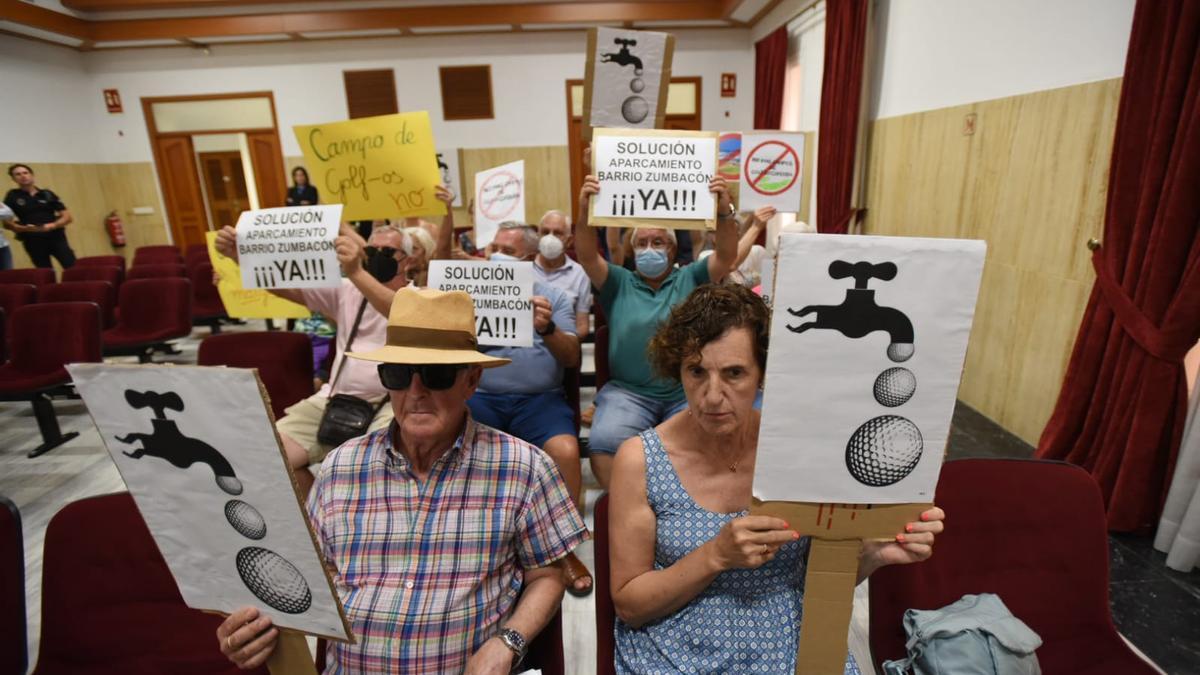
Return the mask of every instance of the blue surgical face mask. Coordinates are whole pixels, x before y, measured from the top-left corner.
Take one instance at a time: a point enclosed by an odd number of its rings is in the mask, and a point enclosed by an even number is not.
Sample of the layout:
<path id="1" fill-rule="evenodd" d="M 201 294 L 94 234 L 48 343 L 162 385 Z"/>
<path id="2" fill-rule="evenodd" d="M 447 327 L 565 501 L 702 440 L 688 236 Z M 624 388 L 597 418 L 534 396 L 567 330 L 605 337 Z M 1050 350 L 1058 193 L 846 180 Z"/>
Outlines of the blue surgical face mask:
<path id="1" fill-rule="evenodd" d="M 489 256 L 489 260 L 493 262 L 518 262 L 522 259 L 500 252 L 494 252 Z"/>
<path id="2" fill-rule="evenodd" d="M 648 279 L 656 279 L 664 273 L 669 265 L 669 261 L 666 252 L 662 250 L 653 248 L 645 248 L 637 251 L 635 261 L 635 265 L 638 272 Z"/>

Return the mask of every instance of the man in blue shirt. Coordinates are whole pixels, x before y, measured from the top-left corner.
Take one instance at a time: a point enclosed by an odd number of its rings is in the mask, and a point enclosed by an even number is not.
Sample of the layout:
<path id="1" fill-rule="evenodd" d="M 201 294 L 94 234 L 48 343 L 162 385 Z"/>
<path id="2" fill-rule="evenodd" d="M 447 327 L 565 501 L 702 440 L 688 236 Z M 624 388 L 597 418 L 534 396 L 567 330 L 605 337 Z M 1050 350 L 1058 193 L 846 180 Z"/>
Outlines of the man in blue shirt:
<path id="1" fill-rule="evenodd" d="M 564 369 L 578 367 L 580 360 L 580 341 L 576 334 L 576 317 L 573 303 L 564 291 L 541 281 L 534 281 L 534 344 L 530 347 L 484 347 L 480 350 L 492 356 L 510 359 L 510 364 L 484 371 L 476 392 L 468 401 L 472 416 L 477 421 L 510 434 L 539 447 L 556 462 L 571 496 L 578 504 L 582 483 L 579 447 L 573 411 L 567 404 L 562 385 Z M 535 228 L 516 222 L 501 223 L 487 253 L 490 261 L 532 261 L 538 252 L 539 237 Z M 568 592 L 584 596 L 591 591 L 591 577 L 588 569 L 571 553 L 562 563 Z"/>

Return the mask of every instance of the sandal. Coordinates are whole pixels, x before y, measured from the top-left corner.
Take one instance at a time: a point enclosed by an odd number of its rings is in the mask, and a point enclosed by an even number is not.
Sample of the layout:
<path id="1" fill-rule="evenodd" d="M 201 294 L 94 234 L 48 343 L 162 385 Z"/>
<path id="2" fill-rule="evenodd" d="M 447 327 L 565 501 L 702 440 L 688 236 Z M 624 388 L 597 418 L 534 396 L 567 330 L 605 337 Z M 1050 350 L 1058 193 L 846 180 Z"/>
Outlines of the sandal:
<path id="1" fill-rule="evenodd" d="M 560 566 L 566 586 L 566 591 L 575 597 L 585 597 L 591 594 L 594 588 L 594 582 L 590 572 L 574 553 L 570 553 L 560 561 Z M 576 582 L 586 578 L 589 582 L 585 588 L 580 589 L 575 586 Z"/>

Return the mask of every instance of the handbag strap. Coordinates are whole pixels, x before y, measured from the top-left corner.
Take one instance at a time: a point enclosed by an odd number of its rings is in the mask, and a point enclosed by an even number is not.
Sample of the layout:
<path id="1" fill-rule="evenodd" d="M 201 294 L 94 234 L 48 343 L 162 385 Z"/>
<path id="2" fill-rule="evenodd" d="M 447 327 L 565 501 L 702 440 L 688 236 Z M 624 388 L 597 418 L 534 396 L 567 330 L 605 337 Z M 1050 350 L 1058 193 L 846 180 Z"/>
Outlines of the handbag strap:
<path id="1" fill-rule="evenodd" d="M 344 370 L 346 355 L 351 349 L 354 340 L 359 329 L 360 323 L 368 303 L 368 300 L 364 297 L 358 309 L 356 317 L 349 336 L 336 372 L 330 386 L 330 393 L 332 394 L 341 375 Z"/>

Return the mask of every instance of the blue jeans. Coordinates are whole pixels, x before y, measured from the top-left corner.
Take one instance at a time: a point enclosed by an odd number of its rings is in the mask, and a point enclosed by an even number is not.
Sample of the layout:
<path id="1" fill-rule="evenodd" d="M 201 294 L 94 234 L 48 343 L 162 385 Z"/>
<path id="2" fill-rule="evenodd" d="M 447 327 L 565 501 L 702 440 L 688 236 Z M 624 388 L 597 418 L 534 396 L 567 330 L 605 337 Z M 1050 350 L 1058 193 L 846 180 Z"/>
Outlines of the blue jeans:
<path id="1" fill-rule="evenodd" d="M 7 270 L 13 268 L 13 261 L 11 249 L 11 245 L 6 245 L 0 248 L 0 270 Z"/>
<path id="2" fill-rule="evenodd" d="M 619 385 L 613 380 L 603 386 L 595 398 L 596 409 L 588 441 L 589 453 L 615 454 L 621 443 L 643 431 L 653 427 L 687 408 L 687 400 L 683 397 L 671 400 L 661 400 L 639 395 Z"/>
<path id="3" fill-rule="evenodd" d="M 477 391 L 467 402 L 473 417 L 476 421 L 514 436 L 542 448 L 550 438 L 559 435 L 576 435 L 574 412 L 567 404 L 561 389 L 535 394 L 508 394 Z"/>

